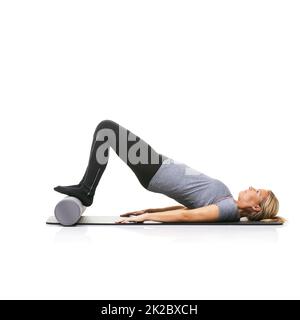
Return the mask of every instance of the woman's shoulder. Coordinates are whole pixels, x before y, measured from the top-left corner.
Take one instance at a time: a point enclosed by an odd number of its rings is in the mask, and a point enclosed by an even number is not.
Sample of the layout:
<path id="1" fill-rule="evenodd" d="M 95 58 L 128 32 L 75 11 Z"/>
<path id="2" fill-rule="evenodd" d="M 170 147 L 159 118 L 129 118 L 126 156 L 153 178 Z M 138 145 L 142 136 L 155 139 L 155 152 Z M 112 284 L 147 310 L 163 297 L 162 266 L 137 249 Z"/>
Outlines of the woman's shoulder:
<path id="1" fill-rule="evenodd" d="M 238 221 L 240 220 L 240 216 L 238 208 L 236 203 L 232 196 L 228 196 L 223 198 L 222 198 L 215 202 L 214 204 L 218 206 L 219 208 L 219 220 L 222 221 L 233 222 Z"/>

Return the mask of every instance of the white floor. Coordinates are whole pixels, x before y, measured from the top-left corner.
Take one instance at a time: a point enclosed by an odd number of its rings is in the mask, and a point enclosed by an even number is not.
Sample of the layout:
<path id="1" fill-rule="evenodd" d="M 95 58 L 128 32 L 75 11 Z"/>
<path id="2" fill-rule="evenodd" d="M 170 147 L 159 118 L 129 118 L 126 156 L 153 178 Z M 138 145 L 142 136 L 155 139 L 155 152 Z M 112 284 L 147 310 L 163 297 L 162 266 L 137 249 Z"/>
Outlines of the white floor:
<path id="1" fill-rule="evenodd" d="M 300 242 L 299 221 L 291 221 L 284 227 L 189 226 L 80 226 L 68 228 L 45 225 L 46 214 L 42 214 L 37 220 L 27 215 L 14 217 L 14 212 L 10 212 L 1 219 L 1 251 L 0 298 L 5 299 L 171 299 L 291 299 L 300 297 L 300 280 L 299 273 L 300 263 L 298 246 Z"/>
<path id="2" fill-rule="evenodd" d="M 300 298 L 300 257 L 299 167 L 300 45 L 299 40 L 300 20 L 300 1 L 274 1 L 270 0 L 248 1 L 179 1 L 167 0 L 139 1 L 40 1 L 0 1 L 0 147 L 0 299 L 37 299 L 245 299 Z M 156 150 L 222 181 L 228 185 L 234 196 L 249 186 L 272 189 L 280 200 L 280 214 L 290 220 L 285 227 L 155 226 L 95 226 L 67 228 L 46 225 L 45 220 L 53 213 L 54 205 L 63 197 L 52 190 L 53 186 L 78 183 L 86 167 L 92 137 L 96 125 L 103 119 L 111 119 L 128 128 L 151 144 Z M 85 214 L 92 215 L 118 215 L 128 211 L 175 204 L 174 200 L 144 190 L 130 170 L 112 152 L 108 167 L 99 184 L 94 204 Z"/>

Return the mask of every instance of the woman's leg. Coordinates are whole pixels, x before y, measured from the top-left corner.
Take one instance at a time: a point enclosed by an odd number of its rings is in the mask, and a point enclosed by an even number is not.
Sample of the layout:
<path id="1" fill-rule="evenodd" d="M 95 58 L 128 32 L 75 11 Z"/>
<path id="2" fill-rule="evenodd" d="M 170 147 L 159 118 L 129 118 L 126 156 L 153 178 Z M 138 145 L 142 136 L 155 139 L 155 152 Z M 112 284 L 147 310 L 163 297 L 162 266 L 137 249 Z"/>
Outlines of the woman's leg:
<path id="1" fill-rule="evenodd" d="M 93 202 L 95 191 L 108 163 L 110 146 L 116 153 L 133 171 L 142 185 L 147 189 L 150 181 L 161 165 L 166 156 L 158 153 L 148 144 L 143 140 L 125 128 L 111 120 L 103 120 L 97 127 L 94 133 L 88 165 L 84 175 L 82 179 L 78 185 L 66 186 L 56 186 L 54 190 L 67 195 L 77 197 L 86 206 L 90 206 Z"/>

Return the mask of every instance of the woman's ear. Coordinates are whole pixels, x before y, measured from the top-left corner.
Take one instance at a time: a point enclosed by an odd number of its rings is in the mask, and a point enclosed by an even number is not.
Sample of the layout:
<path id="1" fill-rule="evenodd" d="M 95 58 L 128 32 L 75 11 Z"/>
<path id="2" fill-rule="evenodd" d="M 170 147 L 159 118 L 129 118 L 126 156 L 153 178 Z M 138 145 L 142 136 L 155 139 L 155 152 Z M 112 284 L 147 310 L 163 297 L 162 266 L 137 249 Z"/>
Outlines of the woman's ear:
<path id="1" fill-rule="evenodd" d="M 252 206 L 252 210 L 256 212 L 262 211 L 261 210 L 261 209 L 260 205 L 254 205 L 256 206 Z"/>

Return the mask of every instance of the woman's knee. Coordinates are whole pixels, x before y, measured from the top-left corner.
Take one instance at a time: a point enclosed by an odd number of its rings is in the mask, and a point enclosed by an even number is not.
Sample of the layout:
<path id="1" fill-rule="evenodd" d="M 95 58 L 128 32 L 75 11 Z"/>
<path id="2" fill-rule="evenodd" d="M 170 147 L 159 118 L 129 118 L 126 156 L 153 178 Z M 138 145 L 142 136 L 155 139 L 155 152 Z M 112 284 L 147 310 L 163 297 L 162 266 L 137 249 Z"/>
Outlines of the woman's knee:
<path id="1" fill-rule="evenodd" d="M 111 120 L 102 120 L 97 126 L 94 132 L 93 138 L 94 140 L 98 138 L 96 137 L 107 136 L 112 138 L 118 139 L 119 128 L 118 130 L 119 125 L 115 122 Z M 103 131 L 103 132 L 100 131 L 104 130 Z"/>
<path id="2" fill-rule="evenodd" d="M 104 129 L 108 129 L 112 130 L 116 133 L 118 129 L 119 125 L 115 122 L 111 120 L 104 120 L 100 122 L 97 126 L 95 130 L 95 135 L 98 131 L 99 133 L 99 130 Z"/>
<path id="3" fill-rule="evenodd" d="M 108 128 L 112 128 L 117 126 L 119 125 L 115 122 L 111 120 L 105 119 L 107 120 L 103 120 L 97 125 L 97 129 Z"/>

